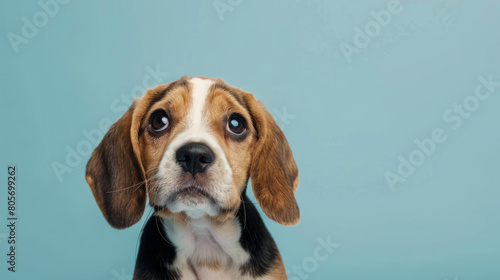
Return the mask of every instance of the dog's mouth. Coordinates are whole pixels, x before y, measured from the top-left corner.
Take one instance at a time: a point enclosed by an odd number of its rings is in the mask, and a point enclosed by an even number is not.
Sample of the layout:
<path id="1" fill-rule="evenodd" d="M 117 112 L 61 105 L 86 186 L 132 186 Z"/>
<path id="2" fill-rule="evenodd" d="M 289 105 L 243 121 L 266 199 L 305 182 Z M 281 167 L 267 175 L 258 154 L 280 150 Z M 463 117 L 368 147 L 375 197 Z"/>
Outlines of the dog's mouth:
<path id="1" fill-rule="evenodd" d="M 215 202 L 215 201 L 211 195 L 205 190 L 199 187 L 195 186 L 190 186 L 180 189 L 175 195 L 179 198 L 185 198 L 183 197 L 190 198 L 205 198 Z"/>
<path id="2" fill-rule="evenodd" d="M 237 207 L 225 207 L 224 204 L 219 201 L 204 188 L 197 185 L 192 184 L 180 187 L 175 191 L 171 193 L 159 203 L 151 203 L 157 213 L 166 210 L 172 213 L 184 213 L 193 218 L 198 218 L 204 215 L 215 216 L 221 214 L 231 214 L 239 208 Z"/>
<path id="3" fill-rule="evenodd" d="M 207 192 L 206 190 L 201 187 L 193 185 L 189 185 L 191 186 L 184 187 L 172 193 L 167 199 L 167 205 L 175 202 L 179 202 L 184 204 L 188 206 L 195 207 L 201 204 L 209 204 L 216 205 L 218 204 L 214 197 Z"/>

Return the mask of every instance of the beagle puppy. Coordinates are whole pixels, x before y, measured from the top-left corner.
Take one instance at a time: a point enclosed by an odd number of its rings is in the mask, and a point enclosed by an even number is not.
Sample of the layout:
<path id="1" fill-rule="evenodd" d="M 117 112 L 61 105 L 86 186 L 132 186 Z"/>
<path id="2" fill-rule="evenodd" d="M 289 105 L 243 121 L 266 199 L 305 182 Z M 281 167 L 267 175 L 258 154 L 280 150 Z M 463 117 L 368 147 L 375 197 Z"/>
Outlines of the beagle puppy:
<path id="1" fill-rule="evenodd" d="M 283 225 L 295 225 L 299 220 L 299 210 L 294 194 L 298 185 L 298 169 L 285 136 L 263 105 L 251 94 L 226 84 L 222 80 L 200 77 L 184 77 L 179 80 L 148 90 L 141 99 L 136 99 L 129 109 L 109 130 L 93 153 L 86 167 L 86 179 L 105 218 L 111 226 L 120 229 L 132 226 L 141 219 L 148 199 L 154 213 L 143 228 L 133 279 L 203 280 L 212 279 L 287 279 L 282 259 L 275 243 L 254 205 L 245 194 L 249 177 L 255 197 L 263 211 L 269 218 Z"/>

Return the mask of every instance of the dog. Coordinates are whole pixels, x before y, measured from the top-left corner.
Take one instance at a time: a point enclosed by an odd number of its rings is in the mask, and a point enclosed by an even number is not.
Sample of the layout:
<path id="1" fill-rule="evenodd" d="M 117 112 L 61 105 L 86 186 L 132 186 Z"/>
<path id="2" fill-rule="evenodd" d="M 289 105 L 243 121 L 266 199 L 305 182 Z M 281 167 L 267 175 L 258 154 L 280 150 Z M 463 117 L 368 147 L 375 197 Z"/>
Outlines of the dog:
<path id="1" fill-rule="evenodd" d="M 136 224 L 142 217 L 148 200 L 154 211 L 142 231 L 133 279 L 203 280 L 212 279 L 255 279 L 264 280 L 287 279 L 285 268 L 276 244 L 255 207 L 246 194 L 247 183 L 250 179 L 254 195 L 263 212 L 271 219 L 283 225 L 296 225 L 301 217 L 295 197 L 299 177 L 297 166 L 286 138 L 263 104 L 251 94 L 229 85 L 220 79 L 186 76 L 176 81 L 147 90 L 143 97 L 136 99 L 125 114 L 111 126 L 91 156 L 86 167 L 86 180 L 104 217 L 113 228 L 122 229 Z"/>

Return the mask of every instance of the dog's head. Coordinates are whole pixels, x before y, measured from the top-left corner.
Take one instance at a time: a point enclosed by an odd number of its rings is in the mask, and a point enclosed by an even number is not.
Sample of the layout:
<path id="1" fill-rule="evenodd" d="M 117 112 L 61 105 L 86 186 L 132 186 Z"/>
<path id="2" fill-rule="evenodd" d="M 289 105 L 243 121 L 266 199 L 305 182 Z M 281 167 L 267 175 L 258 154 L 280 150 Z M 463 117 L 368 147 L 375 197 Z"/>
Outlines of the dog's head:
<path id="1" fill-rule="evenodd" d="M 266 215 L 277 222 L 287 225 L 296 224 L 299 219 L 299 209 L 294 196 L 298 183 L 298 170 L 285 136 L 263 105 L 250 94 L 226 84 L 219 79 L 184 77 L 177 81 L 148 90 L 141 99 L 137 99 L 127 112 L 111 127 L 91 156 L 86 169 L 86 179 L 104 216 L 113 227 L 124 228 L 135 224 L 143 215 L 148 194 L 151 205 L 169 214 L 183 214 L 195 219 L 205 215 L 212 217 L 234 213 L 241 205 L 241 194 L 245 189 L 250 176 L 255 197 Z"/>

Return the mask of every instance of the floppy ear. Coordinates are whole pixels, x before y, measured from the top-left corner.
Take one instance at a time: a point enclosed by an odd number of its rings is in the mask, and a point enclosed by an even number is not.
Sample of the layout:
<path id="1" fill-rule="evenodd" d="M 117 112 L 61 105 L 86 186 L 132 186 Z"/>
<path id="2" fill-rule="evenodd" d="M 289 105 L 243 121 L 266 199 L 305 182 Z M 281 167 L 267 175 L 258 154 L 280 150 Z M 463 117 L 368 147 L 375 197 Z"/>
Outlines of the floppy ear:
<path id="1" fill-rule="evenodd" d="M 133 104 L 125 114 L 115 123 L 110 128 L 101 142 L 94 151 L 86 167 L 86 179 L 92 190 L 94 196 L 104 216 L 110 225 L 118 229 L 129 227 L 138 222 L 143 214 L 146 203 L 146 190 L 145 175 L 143 167 L 141 163 L 138 159 L 140 158 L 138 144 L 138 125 L 133 118 L 135 104 Z"/>
<path id="2" fill-rule="evenodd" d="M 250 94 L 246 93 L 244 96 L 250 110 L 257 133 L 258 138 L 252 158 L 250 174 L 253 192 L 259 204 L 264 212 L 268 217 L 281 224 L 286 225 L 292 225 L 297 224 L 300 218 L 299 208 L 295 199 L 294 193 L 298 185 L 298 169 L 289 145 L 283 133 L 264 106 Z"/>

